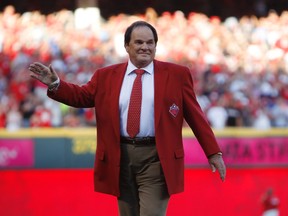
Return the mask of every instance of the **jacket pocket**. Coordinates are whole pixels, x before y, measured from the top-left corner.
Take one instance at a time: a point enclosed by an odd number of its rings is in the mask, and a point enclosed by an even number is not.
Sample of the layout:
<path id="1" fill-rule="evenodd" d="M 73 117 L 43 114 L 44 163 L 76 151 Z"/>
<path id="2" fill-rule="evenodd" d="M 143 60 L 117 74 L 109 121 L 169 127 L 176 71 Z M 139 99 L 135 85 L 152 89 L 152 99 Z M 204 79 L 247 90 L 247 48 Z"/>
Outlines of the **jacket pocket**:
<path id="1" fill-rule="evenodd" d="M 105 155 L 104 151 L 97 151 L 96 156 L 97 159 L 103 161 L 104 161 L 105 157 Z"/>
<path id="2" fill-rule="evenodd" d="M 181 148 L 177 149 L 174 151 L 174 155 L 176 159 L 179 159 L 184 157 L 184 149 L 183 148 L 179 149 Z"/>

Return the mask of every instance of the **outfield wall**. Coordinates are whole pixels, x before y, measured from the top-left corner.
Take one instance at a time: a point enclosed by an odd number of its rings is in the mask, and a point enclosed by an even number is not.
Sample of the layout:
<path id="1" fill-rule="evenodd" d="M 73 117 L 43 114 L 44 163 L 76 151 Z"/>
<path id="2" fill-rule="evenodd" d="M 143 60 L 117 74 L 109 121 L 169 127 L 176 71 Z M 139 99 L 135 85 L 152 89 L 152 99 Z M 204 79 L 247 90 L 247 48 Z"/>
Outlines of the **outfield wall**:
<path id="1" fill-rule="evenodd" d="M 14 132 L 9 132 L 5 130 L 0 130 L 0 169 L 23 168 L 93 168 L 95 152 L 97 146 L 96 139 L 96 132 L 95 128 L 54 128 L 52 129 L 24 129 Z M 225 161 L 228 166 L 235 167 L 288 167 L 288 129 L 275 129 L 264 131 L 245 128 L 231 128 L 219 131 L 214 131 L 223 152 Z M 186 167 L 200 167 L 207 166 L 207 160 L 201 148 L 190 129 L 183 127 L 183 142 L 185 150 L 185 163 Z"/>
<path id="2" fill-rule="evenodd" d="M 25 129 L 15 132 L 0 131 L 0 216 L 77 216 L 81 215 L 90 216 L 118 216 L 117 202 L 115 197 L 93 192 L 93 166 L 96 147 L 95 128 L 79 129 L 57 128 L 59 129 Z M 186 167 L 185 172 L 185 192 L 172 196 L 169 205 L 167 216 L 208 216 L 212 215 L 219 216 L 254 216 L 261 215 L 262 209 L 261 197 L 268 188 L 273 188 L 276 196 L 280 199 L 280 216 L 288 215 L 288 173 L 287 138 L 288 134 L 286 129 L 275 129 L 267 131 L 258 131 L 250 129 L 242 129 L 236 128 L 215 132 L 218 141 L 223 150 L 225 162 L 228 166 L 226 180 L 222 182 L 217 173 L 212 173 L 208 166 L 207 161 L 203 153 L 191 131 L 183 128 Z"/>

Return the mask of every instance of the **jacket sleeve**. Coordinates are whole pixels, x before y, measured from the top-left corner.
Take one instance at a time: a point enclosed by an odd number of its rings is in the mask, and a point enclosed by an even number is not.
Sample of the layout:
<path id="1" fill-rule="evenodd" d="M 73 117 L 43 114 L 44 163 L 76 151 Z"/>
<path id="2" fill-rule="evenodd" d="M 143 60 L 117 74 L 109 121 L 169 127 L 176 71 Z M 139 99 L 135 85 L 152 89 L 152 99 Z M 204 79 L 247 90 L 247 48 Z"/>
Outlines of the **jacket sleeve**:
<path id="1" fill-rule="evenodd" d="M 191 74 L 188 67 L 183 76 L 183 110 L 184 118 L 192 130 L 194 134 L 206 155 L 208 157 L 213 154 L 220 152 L 220 149 L 213 132 L 207 120 L 205 115 L 200 106 L 197 100 L 194 90 L 193 82 Z"/>
<path id="2" fill-rule="evenodd" d="M 60 84 L 57 90 L 55 91 L 49 91 L 48 89 L 47 93 L 48 97 L 62 103 L 66 104 L 66 105 L 78 108 L 88 108 L 95 107 L 95 96 L 97 89 L 97 71 L 96 71 L 89 82 L 81 86 L 71 83 L 69 83 L 63 80 L 60 80 Z"/>

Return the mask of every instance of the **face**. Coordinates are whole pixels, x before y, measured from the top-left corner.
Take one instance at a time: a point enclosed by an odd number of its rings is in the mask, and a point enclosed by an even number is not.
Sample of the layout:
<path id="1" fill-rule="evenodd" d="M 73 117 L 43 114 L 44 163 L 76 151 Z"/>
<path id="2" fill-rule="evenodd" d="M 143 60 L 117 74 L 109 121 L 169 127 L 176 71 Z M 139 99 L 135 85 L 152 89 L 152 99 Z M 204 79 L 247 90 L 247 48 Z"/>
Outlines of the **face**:
<path id="1" fill-rule="evenodd" d="M 125 45 L 125 48 L 128 54 L 131 61 L 135 66 L 139 68 L 144 67 L 151 63 L 154 59 L 156 50 L 156 46 L 154 38 L 152 31 L 148 27 L 144 26 L 140 26 L 142 27 L 137 27 L 132 31 L 131 35 L 131 39 L 129 43 Z"/>

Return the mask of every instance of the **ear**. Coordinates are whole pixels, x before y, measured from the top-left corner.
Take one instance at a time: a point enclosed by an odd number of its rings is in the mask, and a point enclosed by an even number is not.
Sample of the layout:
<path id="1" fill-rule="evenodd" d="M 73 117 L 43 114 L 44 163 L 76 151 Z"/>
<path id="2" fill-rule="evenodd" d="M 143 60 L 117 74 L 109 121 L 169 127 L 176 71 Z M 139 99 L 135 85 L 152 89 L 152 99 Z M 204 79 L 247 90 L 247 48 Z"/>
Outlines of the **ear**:
<path id="1" fill-rule="evenodd" d="M 126 43 L 124 46 L 127 53 L 128 53 L 129 47 Z"/>

